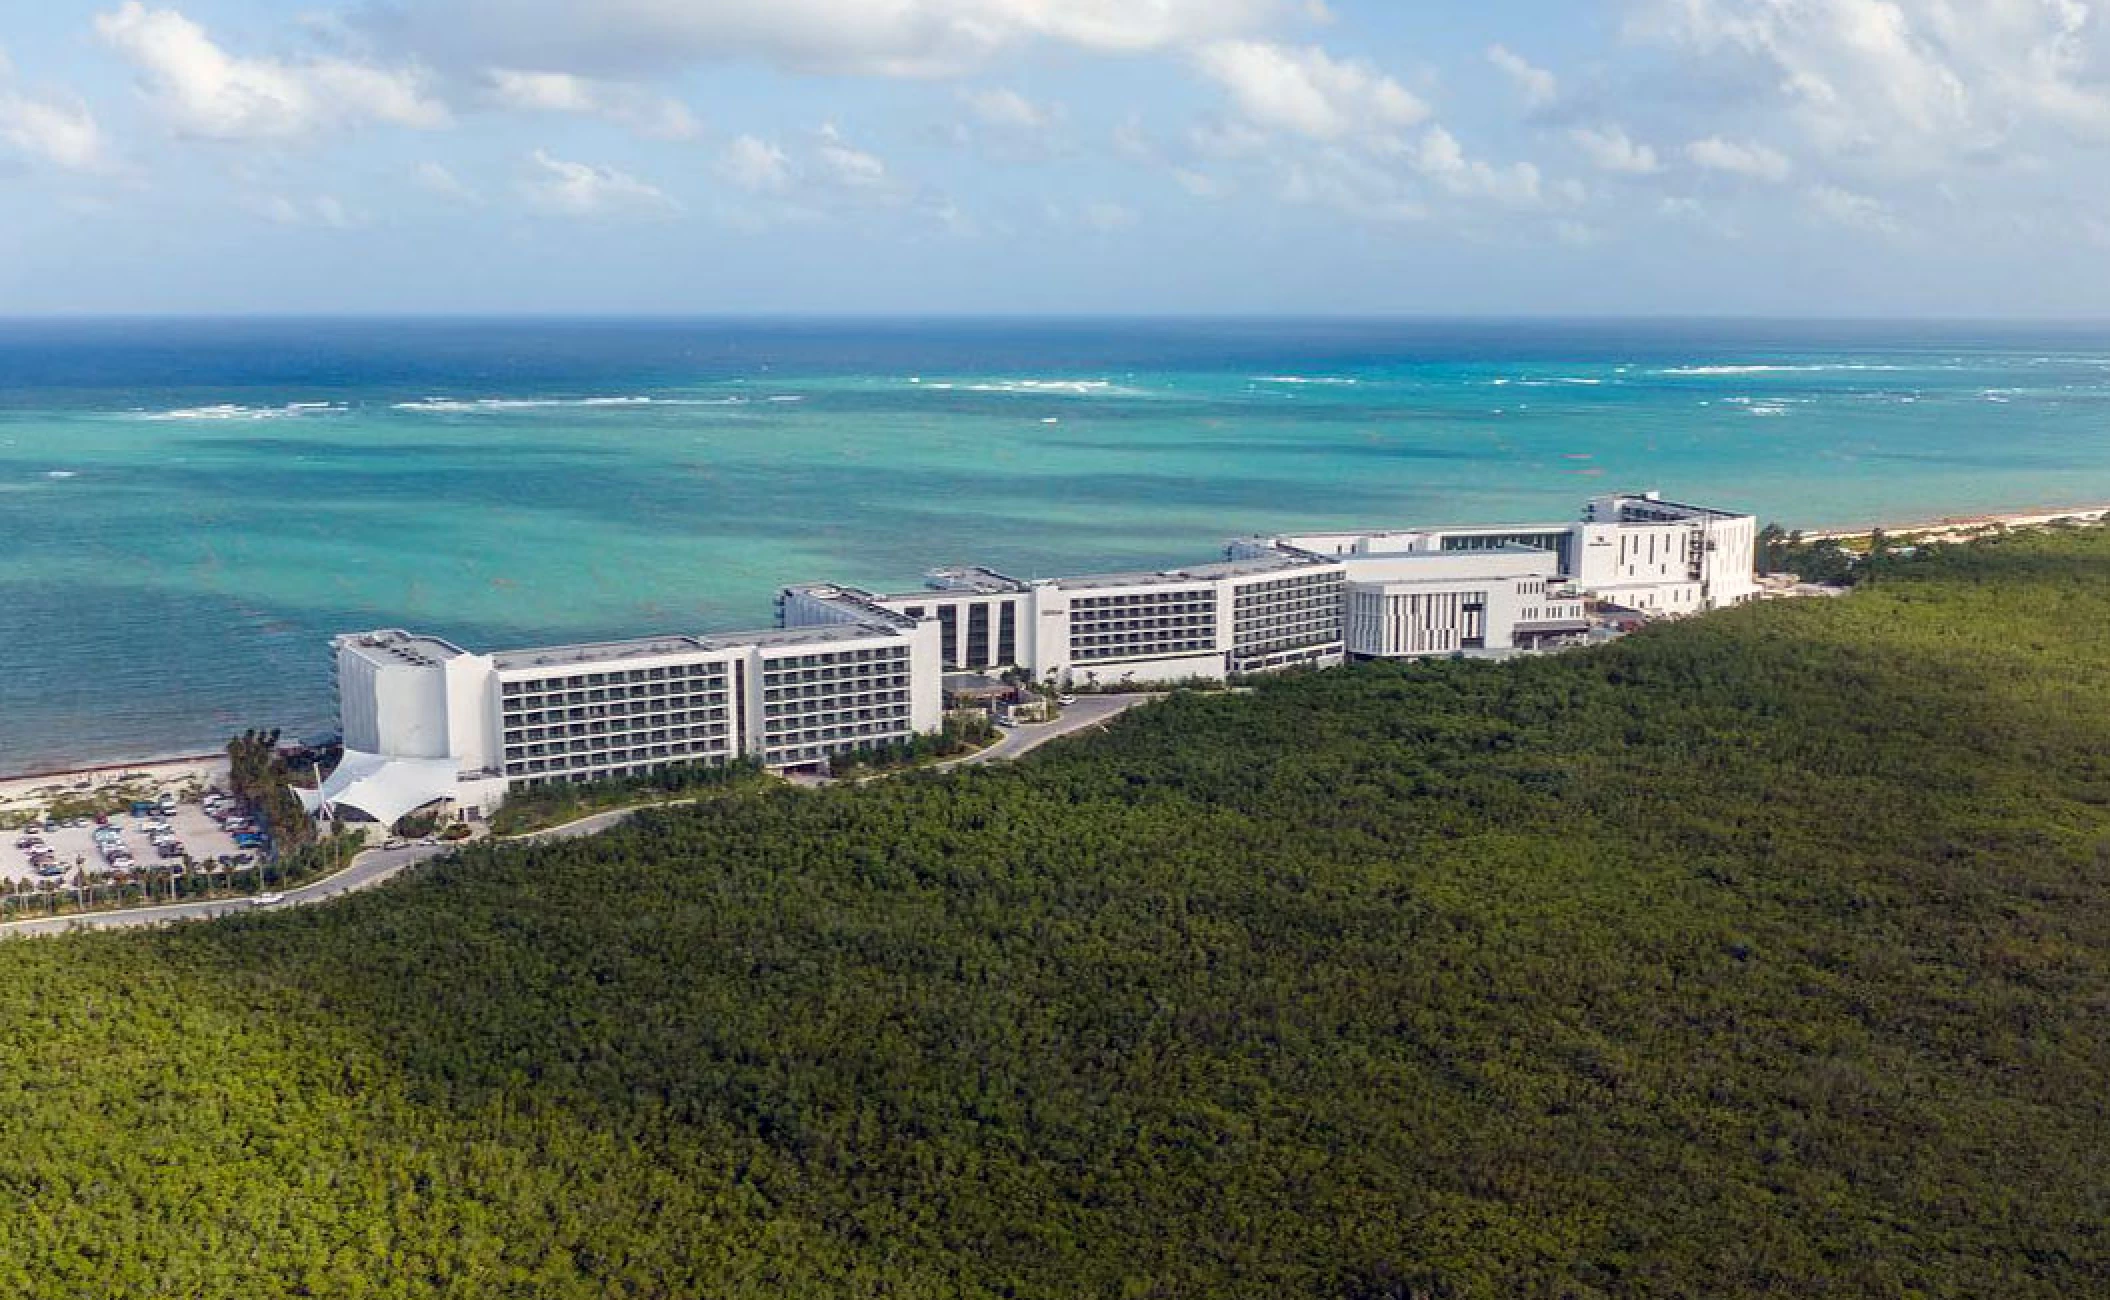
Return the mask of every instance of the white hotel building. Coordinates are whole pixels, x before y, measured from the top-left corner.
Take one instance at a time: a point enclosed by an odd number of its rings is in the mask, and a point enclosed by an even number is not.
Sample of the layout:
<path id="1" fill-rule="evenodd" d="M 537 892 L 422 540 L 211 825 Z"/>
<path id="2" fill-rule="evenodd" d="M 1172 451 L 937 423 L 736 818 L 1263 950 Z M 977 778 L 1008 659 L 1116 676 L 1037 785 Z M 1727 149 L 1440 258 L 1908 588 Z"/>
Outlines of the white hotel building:
<path id="1" fill-rule="evenodd" d="M 846 597 L 936 627 L 947 671 L 1023 670 L 1038 680 L 1106 687 L 1206 679 L 1299 666 L 1325 667 L 1343 662 L 1341 627 L 1342 566 L 1315 556 L 1271 552 L 1174 570 L 1023 581 L 981 568 L 934 570 L 924 591 L 883 596 L 827 584 L 786 588 L 778 598 L 780 620 L 789 628 L 828 620 Z"/>
<path id="2" fill-rule="evenodd" d="M 384 823 L 442 797 L 470 809 L 491 810 L 514 788 L 638 775 L 675 765 L 714 765 L 751 757 L 772 768 L 793 768 L 938 730 L 942 723 L 937 628 L 879 610 L 856 610 L 830 624 L 708 636 L 687 635 L 476 654 L 436 637 L 389 630 L 339 636 L 333 643 L 345 760 L 324 784 L 319 801 L 356 808 Z"/>
<path id="3" fill-rule="evenodd" d="M 1657 615 L 1683 615 L 1740 603 L 1755 596 L 1753 517 L 1664 501 L 1654 494 L 1592 498 L 1576 523 L 1258 536 L 1230 543 L 1225 561 L 1168 570 L 1024 581 L 982 567 L 934 570 L 924 590 L 882 595 L 832 583 L 787 587 L 777 596 L 778 628 L 709 636 L 688 635 L 478 654 L 431 636 L 388 630 L 340 636 L 332 642 L 346 759 L 323 785 L 322 800 L 356 808 L 385 823 L 439 798 L 486 811 L 517 786 L 638 775 L 671 766 L 754 759 L 771 768 L 798 768 L 941 728 L 944 672 L 1018 669 L 1045 683 L 1114 688 L 1338 664 L 1347 659 L 1510 651 L 1560 643 L 1588 631 L 1587 598 Z"/>

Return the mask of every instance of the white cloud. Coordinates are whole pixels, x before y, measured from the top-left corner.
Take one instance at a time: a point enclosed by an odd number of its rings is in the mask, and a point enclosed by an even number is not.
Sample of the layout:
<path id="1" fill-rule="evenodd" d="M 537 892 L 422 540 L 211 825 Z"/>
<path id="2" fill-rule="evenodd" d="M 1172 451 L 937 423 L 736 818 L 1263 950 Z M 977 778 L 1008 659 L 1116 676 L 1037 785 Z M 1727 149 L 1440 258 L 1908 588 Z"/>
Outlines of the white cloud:
<path id="1" fill-rule="evenodd" d="M 1284 202 L 1327 208 L 1358 221 L 1383 225 L 1422 220 L 1429 214 L 1409 181 L 1394 171 L 1371 161 L 1366 155 L 1334 146 L 1298 154 L 1287 167 L 1281 195 Z"/>
<path id="2" fill-rule="evenodd" d="M 828 179 L 845 188 L 855 190 L 875 190 L 888 186 L 889 178 L 884 162 L 876 156 L 851 146 L 832 123 L 820 129 L 816 153 L 818 164 Z"/>
<path id="3" fill-rule="evenodd" d="M 1107 201 L 1087 203 L 1078 212 L 1077 219 L 1085 228 L 1102 234 L 1111 233 L 1132 227 L 1138 222 L 1138 215 L 1133 209 L 1118 203 Z"/>
<path id="4" fill-rule="evenodd" d="M 538 149 L 531 156 L 534 172 L 521 182 L 521 194 L 534 207 L 559 215 L 578 217 L 663 214 L 678 210 L 678 205 L 658 188 L 618 169 L 558 159 Z"/>
<path id="5" fill-rule="evenodd" d="M 364 223 L 334 196 L 325 194 L 306 199 L 296 199 L 277 194 L 251 196 L 245 203 L 255 214 L 276 224 L 291 226 L 322 226 L 339 230 L 348 230 Z"/>
<path id="6" fill-rule="evenodd" d="M 1630 23 L 1630 34 L 1680 48 L 1701 62 L 1700 73 L 1714 81 L 1734 78 L 1757 100 L 1783 103 L 1812 142 L 1839 157 L 1872 160 L 1892 169 L 1931 169 L 1955 160 L 2003 157 L 2022 134 L 2047 131 L 2099 140 L 2110 139 L 2110 83 L 2094 10 L 2077 0 L 1656 0 Z"/>
<path id="7" fill-rule="evenodd" d="M 784 145 L 752 135 L 737 136 L 718 156 L 713 169 L 727 185 L 751 197 L 750 203 L 725 209 L 727 218 L 743 228 L 756 229 L 782 222 L 819 222 L 851 212 L 914 207 L 951 233 L 971 232 L 974 224 L 944 194 L 918 189 L 897 179 L 883 159 L 852 144 L 836 126 L 827 124 Z"/>
<path id="8" fill-rule="evenodd" d="M 1223 87 L 1246 120 L 1256 126 L 1322 140 L 1337 140 L 1353 135 L 1379 133 L 1420 123 L 1428 116 L 1428 107 L 1399 83 L 1360 59 L 1336 59 L 1317 47 L 1295 47 L 1249 40 L 1225 40 L 1202 46 L 1196 57 L 1203 73 Z"/>
<path id="9" fill-rule="evenodd" d="M 412 178 L 420 187 L 433 194 L 459 203 L 474 204 L 482 202 L 481 195 L 459 179 L 442 164 L 428 160 L 417 165 L 412 172 Z"/>
<path id="10" fill-rule="evenodd" d="M 1788 179 L 1793 165 L 1784 154 L 1760 144 L 1744 144 L 1712 136 L 1690 142 L 1685 147 L 1685 156 L 1694 166 L 1776 183 Z"/>
<path id="11" fill-rule="evenodd" d="M 1000 128 L 1027 131 L 1041 130 L 1053 124 L 1056 115 L 1052 109 L 1036 104 L 1018 92 L 1007 88 L 962 91 L 962 99 L 984 124 Z"/>
<path id="12" fill-rule="evenodd" d="M 1621 126 L 1613 125 L 1594 128 L 1580 127 L 1571 129 L 1569 135 L 1590 162 L 1601 170 L 1625 175 L 1645 175 L 1655 173 L 1663 169 L 1653 147 L 1632 140 Z"/>
<path id="13" fill-rule="evenodd" d="M 1815 211 L 1825 219 L 1837 225 L 1873 233 L 1889 235 L 1898 233 L 1901 228 L 1896 218 L 1883 203 L 1872 197 L 1829 185 L 1819 185 L 1809 188 L 1808 197 Z"/>
<path id="14" fill-rule="evenodd" d="M 797 70 L 922 77 L 959 74 L 1000 51 L 1039 42 L 1117 55 L 1186 48 L 1207 40 L 1249 31 L 1281 9 L 1280 0 L 884 0 L 625 0 L 617 5 L 599 0 L 425 0 L 420 4 L 396 6 L 370 21 L 375 30 L 407 47 L 484 66 L 590 68 L 602 73 L 659 71 L 697 61 L 757 58 Z"/>
<path id="15" fill-rule="evenodd" d="M 682 102 L 627 83 L 608 81 L 561 72 L 492 68 L 488 72 L 491 99 L 502 107 L 521 111 L 567 113 L 596 116 L 628 126 L 643 135 L 656 139 L 687 140 L 701 134 L 701 125 Z"/>
<path id="16" fill-rule="evenodd" d="M 316 197 L 312 202 L 312 206 L 318 218 L 322 223 L 337 229 L 349 229 L 357 222 L 338 198 L 328 195 Z"/>
<path id="17" fill-rule="evenodd" d="M 1743 232 L 1734 222 L 1710 208 L 1699 200 L 1688 196 L 1665 196 L 1658 205 L 1657 214 L 1668 220 L 1690 224 L 1723 239 L 1736 240 L 1743 238 Z"/>
<path id="18" fill-rule="evenodd" d="M 1219 177 L 1190 168 L 1176 168 L 1173 173 L 1175 180 L 1186 193 L 1195 198 L 1212 199 L 1224 197 L 1230 190 L 1229 185 Z"/>
<path id="19" fill-rule="evenodd" d="M 1160 151 L 1156 141 L 1139 117 L 1132 115 L 1115 125 L 1111 133 L 1111 143 L 1115 155 L 1131 162 L 1150 162 L 1158 159 Z"/>
<path id="20" fill-rule="evenodd" d="M 730 184 L 749 193 L 762 194 L 782 193 L 791 187 L 792 175 L 788 157 L 779 146 L 751 135 L 743 135 L 734 139 L 720 155 L 716 168 L 719 175 Z"/>
<path id="21" fill-rule="evenodd" d="M 1209 118 L 1192 126 L 1187 134 L 1187 143 L 1196 152 L 1206 157 L 1222 160 L 1232 160 L 1251 157 L 1264 151 L 1270 143 L 1267 133 L 1244 121 L 1215 118 Z"/>
<path id="22" fill-rule="evenodd" d="M 0 140 L 18 152 L 72 171 L 98 171 L 108 168 L 107 145 L 96 119 L 84 104 L 36 99 L 0 87 Z"/>
<path id="23" fill-rule="evenodd" d="M 1467 157 L 1460 142 L 1444 127 L 1437 125 L 1429 127 L 1407 153 L 1414 168 L 1456 196 L 1488 199 L 1517 207 L 1536 206 L 1541 200 L 1541 176 L 1538 167 L 1527 161 L 1500 167 Z"/>
<path id="24" fill-rule="evenodd" d="M 177 133 L 223 139 L 296 137 L 324 127 L 370 121 L 419 128 L 445 126 L 451 118 L 446 106 L 426 93 L 422 74 L 413 67 L 387 69 L 333 56 L 296 62 L 236 56 L 216 45 L 203 28 L 173 9 L 149 10 L 138 0 L 127 0 L 119 9 L 95 17 L 96 32 L 136 68 L 149 101 Z"/>
<path id="25" fill-rule="evenodd" d="M 1544 107 L 1558 98 L 1558 81 L 1552 72 L 1538 67 L 1501 45 L 1497 44 L 1489 47 L 1486 53 L 1489 61 L 1509 78 L 1524 97 L 1527 105 L 1532 108 Z"/>
<path id="26" fill-rule="evenodd" d="M 562 72 L 538 72 L 499 68 L 489 71 L 492 96 L 501 106 L 518 110 L 581 113 L 597 112 L 597 96 L 589 79 Z"/>

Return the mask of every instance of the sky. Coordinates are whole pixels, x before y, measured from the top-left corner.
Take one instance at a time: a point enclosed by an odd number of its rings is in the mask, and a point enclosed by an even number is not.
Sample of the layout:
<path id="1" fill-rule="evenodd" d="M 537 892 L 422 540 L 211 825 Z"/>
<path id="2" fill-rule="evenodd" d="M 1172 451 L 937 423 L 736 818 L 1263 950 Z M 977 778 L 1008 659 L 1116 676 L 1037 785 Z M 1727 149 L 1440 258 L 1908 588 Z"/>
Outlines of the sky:
<path id="1" fill-rule="evenodd" d="M 0 313 L 1334 314 L 2092 317 L 2110 314 L 2110 17 L 2093 0 L 1482 0 L 1470 6 L 1389 0 L 347 0 L 13 0 L 0 8 Z"/>

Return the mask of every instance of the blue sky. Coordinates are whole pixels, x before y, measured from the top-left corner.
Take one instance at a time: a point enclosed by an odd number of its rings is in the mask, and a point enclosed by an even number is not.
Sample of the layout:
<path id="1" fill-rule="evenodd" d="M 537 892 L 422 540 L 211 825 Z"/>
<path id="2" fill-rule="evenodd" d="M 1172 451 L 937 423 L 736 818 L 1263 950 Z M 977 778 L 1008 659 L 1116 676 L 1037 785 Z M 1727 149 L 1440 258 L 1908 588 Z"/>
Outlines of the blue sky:
<path id="1" fill-rule="evenodd" d="M 1493 0 L 1468 6 L 1327 0 L 325 0 L 314 6 L 257 0 L 43 0 L 0 16 L 0 312 L 1246 313 L 2104 315 L 2110 306 L 2110 19 L 2086 0 Z"/>

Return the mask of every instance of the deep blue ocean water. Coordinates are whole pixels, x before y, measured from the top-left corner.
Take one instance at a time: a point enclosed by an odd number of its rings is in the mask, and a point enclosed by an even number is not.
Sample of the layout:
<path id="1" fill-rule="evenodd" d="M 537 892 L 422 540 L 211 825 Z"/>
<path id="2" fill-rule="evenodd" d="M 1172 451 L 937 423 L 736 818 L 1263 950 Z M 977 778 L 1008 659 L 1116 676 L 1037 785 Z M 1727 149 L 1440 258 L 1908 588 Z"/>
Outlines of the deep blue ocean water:
<path id="1" fill-rule="evenodd" d="M 1806 527 L 2110 500 L 2110 327 L 1765 323 L 424 321 L 0 322 L 0 772 L 207 749 L 249 724 L 310 731 L 329 724 L 327 637 L 340 630 L 403 624 L 484 648 L 561 639 L 767 625 L 778 585 L 820 578 L 909 587 L 933 564 L 978 561 L 1025 576 L 1205 560 L 1232 534 L 1294 527 L 1566 518 L 1594 491 L 1652 488 Z"/>

